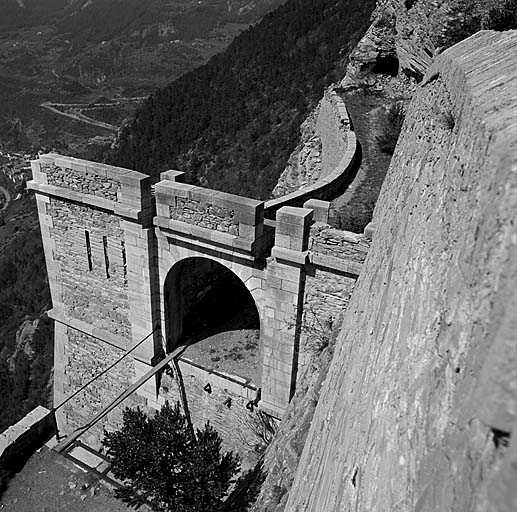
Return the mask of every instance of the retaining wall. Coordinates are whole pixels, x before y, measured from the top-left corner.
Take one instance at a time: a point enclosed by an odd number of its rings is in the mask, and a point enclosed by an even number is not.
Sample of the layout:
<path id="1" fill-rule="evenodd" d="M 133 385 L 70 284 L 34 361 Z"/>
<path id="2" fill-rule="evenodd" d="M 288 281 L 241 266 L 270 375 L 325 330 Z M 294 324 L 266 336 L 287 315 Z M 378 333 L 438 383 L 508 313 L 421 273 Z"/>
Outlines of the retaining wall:
<path id="1" fill-rule="evenodd" d="M 350 127 L 350 122 L 343 100 L 335 93 L 327 90 L 321 108 L 319 126 L 324 136 L 320 137 L 323 145 L 322 164 L 325 170 L 317 181 L 298 190 L 278 198 L 266 201 L 264 214 L 267 219 L 274 219 L 275 213 L 283 206 L 290 206 L 301 207 L 307 200 L 314 199 L 326 200 L 334 198 L 354 176 L 360 164 L 360 146 L 353 131 Z"/>

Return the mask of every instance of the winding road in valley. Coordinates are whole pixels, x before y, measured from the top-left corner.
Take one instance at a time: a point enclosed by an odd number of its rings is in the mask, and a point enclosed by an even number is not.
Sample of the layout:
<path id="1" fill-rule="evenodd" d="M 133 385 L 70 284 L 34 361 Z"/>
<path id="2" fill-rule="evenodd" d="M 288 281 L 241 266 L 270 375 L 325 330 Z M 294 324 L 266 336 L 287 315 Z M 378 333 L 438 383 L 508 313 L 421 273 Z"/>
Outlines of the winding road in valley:
<path id="1" fill-rule="evenodd" d="M 75 104 L 59 104 L 47 102 L 41 103 L 41 107 L 45 108 L 56 114 L 60 115 L 88 124 L 102 128 L 108 130 L 115 132 L 118 131 L 118 127 L 110 124 L 95 120 L 79 112 L 66 112 L 58 109 L 57 106 L 75 107 Z"/>
<path id="2" fill-rule="evenodd" d="M 41 107 L 45 108 L 56 114 L 78 121 L 114 132 L 118 131 L 119 127 L 114 125 L 93 119 L 82 113 L 77 111 L 68 111 L 60 110 L 60 108 L 77 109 L 113 106 L 119 106 L 125 103 L 141 101 L 145 100 L 148 97 L 144 96 L 142 97 L 124 97 L 110 102 L 94 104 L 90 103 L 57 103 L 46 101 L 41 103 Z"/>

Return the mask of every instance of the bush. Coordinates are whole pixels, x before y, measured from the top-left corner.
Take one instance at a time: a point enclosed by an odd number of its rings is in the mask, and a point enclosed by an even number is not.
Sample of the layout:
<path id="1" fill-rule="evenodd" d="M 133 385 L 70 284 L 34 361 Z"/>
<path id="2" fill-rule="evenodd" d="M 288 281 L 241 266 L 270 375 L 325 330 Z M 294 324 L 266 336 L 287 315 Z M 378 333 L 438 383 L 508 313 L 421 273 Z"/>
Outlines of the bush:
<path id="1" fill-rule="evenodd" d="M 196 435 L 186 418 L 181 414 L 178 403 L 173 407 L 167 403 L 151 418 L 138 408 L 132 409 L 126 408 L 123 413 L 123 425 L 120 431 L 105 434 L 102 444 L 107 450 L 107 455 L 112 465 L 112 471 L 116 478 L 125 482 L 123 488 L 116 491 L 116 496 L 136 509 L 146 502 L 155 511 L 194 512 L 204 512 L 208 510 L 214 510 L 221 504 L 240 465 L 238 457 L 231 452 L 221 455 L 221 437 L 207 422 L 203 430 L 198 429 Z"/>

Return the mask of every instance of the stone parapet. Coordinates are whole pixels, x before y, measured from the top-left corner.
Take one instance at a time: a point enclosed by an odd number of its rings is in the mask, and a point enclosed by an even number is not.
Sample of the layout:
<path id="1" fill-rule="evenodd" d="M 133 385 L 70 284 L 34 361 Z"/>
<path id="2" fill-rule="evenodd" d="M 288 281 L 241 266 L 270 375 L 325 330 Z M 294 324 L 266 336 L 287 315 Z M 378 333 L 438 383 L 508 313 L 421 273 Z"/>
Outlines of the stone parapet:
<path id="1" fill-rule="evenodd" d="M 266 201 L 264 213 L 266 218 L 273 219 L 277 211 L 283 206 L 301 207 L 307 201 L 311 199 L 328 200 L 332 199 L 354 175 L 360 164 L 360 147 L 354 132 L 350 127 L 349 117 L 343 100 L 334 91 L 327 91 L 327 101 L 337 121 L 338 130 L 343 131 L 342 144 L 336 143 L 338 147 L 332 149 L 333 157 L 327 166 L 333 167 L 319 179 L 313 183 L 298 190 L 281 197 Z M 336 153 L 341 156 L 336 159 Z"/>
<path id="2" fill-rule="evenodd" d="M 186 184 L 176 181 L 178 175 L 177 171 L 168 171 L 163 175 L 166 179 L 156 185 L 155 191 L 157 215 L 154 220 L 155 226 L 170 231 L 187 238 L 193 238 L 206 241 L 222 248 L 259 255 L 267 244 L 270 237 L 264 229 L 264 202 Z"/>
<path id="3" fill-rule="evenodd" d="M 167 180 L 156 185 L 155 191 L 157 202 L 157 216 L 199 226 L 208 229 L 218 231 L 249 240 L 255 240 L 263 234 L 263 202 L 231 194 L 216 191 L 182 183 Z"/>
<path id="4" fill-rule="evenodd" d="M 39 405 L 18 422 L 10 427 L 0 434 L 0 469 L 11 471 L 16 471 L 20 470 L 24 463 L 35 451 L 46 443 L 56 432 L 55 418 L 52 412 Z"/>
<path id="5" fill-rule="evenodd" d="M 152 212 L 151 178 L 136 171 L 54 154 L 40 155 L 38 160 L 32 162 L 33 180 L 28 183 L 27 187 L 41 193 L 115 212 L 123 216 L 139 219 L 143 212 Z"/>

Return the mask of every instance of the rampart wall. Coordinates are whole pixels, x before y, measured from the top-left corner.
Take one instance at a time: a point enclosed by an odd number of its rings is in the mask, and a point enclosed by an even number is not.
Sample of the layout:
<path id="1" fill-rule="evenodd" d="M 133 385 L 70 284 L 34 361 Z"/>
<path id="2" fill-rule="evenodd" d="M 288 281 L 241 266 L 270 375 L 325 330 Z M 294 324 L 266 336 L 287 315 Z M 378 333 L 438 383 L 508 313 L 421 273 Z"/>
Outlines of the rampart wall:
<path id="1" fill-rule="evenodd" d="M 515 511 L 517 400 L 516 296 L 517 264 L 515 213 L 517 209 L 516 89 L 517 85 L 517 30 L 503 33 L 480 32 L 438 56 L 413 100 L 375 212 L 375 236 L 345 316 L 331 369 L 327 376 L 285 510 L 309 512 L 350 510 L 365 511 L 429 512 L 438 510 Z"/>
<path id="2" fill-rule="evenodd" d="M 344 103 L 341 97 L 331 90 L 327 90 L 323 99 L 318 113 L 316 127 L 322 143 L 322 169 L 315 181 L 304 186 L 297 190 L 280 197 L 265 202 L 265 218 L 274 219 L 276 211 L 283 206 L 290 206 L 301 207 L 309 199 L 329 200 L 335 197 L 337 193 L 342 192 L 344 185 L 353 179 L 360 163 L 360 147 L 354 132 L 351 128 L 348 114 Z"/>
<path id="3" fill-rule="evenodd" d="M 346 108 L 345 104 L 340 96 L 331 89 L 327 89 L 322 100 L 316 123 L 316 131 L 322 143 L 321 166 L 320 180 L 325 177 L 337 168 L 346 152 L 348 145 L 355 143 L 354 138 L 349 136 L 351 129 L 349 117 Z"/>

